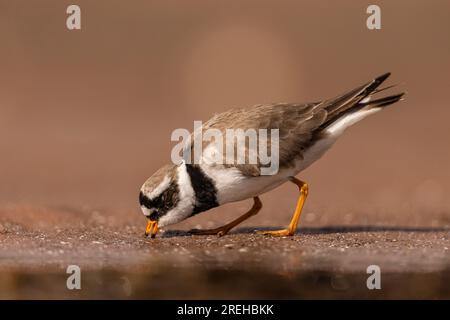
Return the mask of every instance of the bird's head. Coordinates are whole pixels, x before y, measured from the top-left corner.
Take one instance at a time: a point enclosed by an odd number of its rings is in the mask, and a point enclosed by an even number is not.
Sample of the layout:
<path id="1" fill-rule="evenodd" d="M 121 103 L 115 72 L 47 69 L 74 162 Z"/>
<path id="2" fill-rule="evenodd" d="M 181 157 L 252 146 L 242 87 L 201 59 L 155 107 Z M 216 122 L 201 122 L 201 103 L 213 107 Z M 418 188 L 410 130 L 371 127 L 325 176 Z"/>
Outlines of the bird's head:
<path id="1" fill-rule="evenodd" d="M 147 227 L 145 233 L 146 236 L 155 237 L 159 227 L 161 227 L 182 221 L 191 215 L 192 211 L 192 200 L 189 195 L 182 191 L 185 187 L 183 179 L 186 172 L 185 166 L 183 163 L 179 165 L 167 165 L 161 168 L 155 173 L 145 182 L 140 191 L 139 198 L 140 205 L 143 213 L 148 219 Z"/>

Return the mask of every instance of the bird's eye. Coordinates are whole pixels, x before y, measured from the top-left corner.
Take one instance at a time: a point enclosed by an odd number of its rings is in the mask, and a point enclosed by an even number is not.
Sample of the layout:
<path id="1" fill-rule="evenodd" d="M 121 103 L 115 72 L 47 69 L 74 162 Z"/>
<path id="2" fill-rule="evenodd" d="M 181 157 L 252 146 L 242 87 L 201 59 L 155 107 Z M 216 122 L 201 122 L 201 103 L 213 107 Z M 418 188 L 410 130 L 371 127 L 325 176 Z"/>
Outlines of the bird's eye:
<path id="1" fill-rule="evenodd" d="M 158 220 L 158 217 L 159 215 L 157 210 L 153 209 L 150 215 L 149 214 L 149 219 L 152 220 Z"/>

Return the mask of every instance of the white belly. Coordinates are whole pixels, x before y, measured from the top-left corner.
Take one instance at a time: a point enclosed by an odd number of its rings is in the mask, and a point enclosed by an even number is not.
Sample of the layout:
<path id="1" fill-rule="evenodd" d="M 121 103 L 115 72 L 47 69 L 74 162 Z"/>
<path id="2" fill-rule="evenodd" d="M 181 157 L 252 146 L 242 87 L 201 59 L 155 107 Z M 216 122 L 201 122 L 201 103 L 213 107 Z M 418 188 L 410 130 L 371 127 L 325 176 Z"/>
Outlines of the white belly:
<path id="1" fill-rule="evenodd" d="M 205 173 L 212 178 L 215 183 L 218 192 L 217 198 L 220 205 L 231 202 L 241 201 L 267 192 L 279 186 L 287 181 L 290 176 L 294 176 L 320 158 L 332 145 L 336 139 L 330 136 L 318 141 L 305 152 L 302 159 L 298 160 L 295 165 L 289 168 L 280 168 L 277 174 L 273 175 L 265 175 L 253 177 L 251 176 L 245 176 L 236 168 L 225 168 L 221 166 L 211 166 L 201 163 L 200 165 Z"/>

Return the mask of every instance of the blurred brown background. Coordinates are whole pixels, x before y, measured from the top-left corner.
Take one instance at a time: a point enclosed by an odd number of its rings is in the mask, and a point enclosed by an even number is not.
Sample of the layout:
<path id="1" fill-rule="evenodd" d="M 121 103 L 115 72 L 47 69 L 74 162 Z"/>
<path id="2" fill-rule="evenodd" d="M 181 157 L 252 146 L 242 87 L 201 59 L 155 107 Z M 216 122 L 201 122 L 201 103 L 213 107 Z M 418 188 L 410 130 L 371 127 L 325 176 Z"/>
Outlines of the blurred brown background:
<path id="1" fill-rule="evenodd" d="M 366 27 L 368 1 L 266 1 L 256 0 L 234 1 L 94 1 L 76 0 L 82 11 L 82 31 L 66 30 L 66 7 L 74 1 L 50 1 L 0 0 L 0 206 L 6 208 L 17 206 L 79 207 L 100 208 L 138 220 L 143 218 L 137 205 L 137 194 L 142 183 L 159 167 L 170 160 L 170 133 L 177 128 L 192 128 L 194 120 L 206 120 L 214 114 L 232 107 L 283 101 L 293 102 L 314 101 L 336 95 L 387 71 L 394 73 L 389 83 L 401 83 L 398 89 L 408 91 L 407 99 L 351 128 L 325 157 L 300 176 L 311 185 L 311 194 L 302 223 L 322 224 L 335 223 L 449 224 L 450 192 L 449 106 L 448 93 L 450 86 L 450 3 L 446 1 L 375 1 L 382 9 L 382 30 L 370 31 Z M 289 184 L 263 196 L 265 210 L 247 224 L 286 224 L 296 201 L 296 190 Z M 220 208 L 194 218 L 188 224 L 227 220 L 219 212 L 235 216 L 251 204 L 241 203 Z"/>

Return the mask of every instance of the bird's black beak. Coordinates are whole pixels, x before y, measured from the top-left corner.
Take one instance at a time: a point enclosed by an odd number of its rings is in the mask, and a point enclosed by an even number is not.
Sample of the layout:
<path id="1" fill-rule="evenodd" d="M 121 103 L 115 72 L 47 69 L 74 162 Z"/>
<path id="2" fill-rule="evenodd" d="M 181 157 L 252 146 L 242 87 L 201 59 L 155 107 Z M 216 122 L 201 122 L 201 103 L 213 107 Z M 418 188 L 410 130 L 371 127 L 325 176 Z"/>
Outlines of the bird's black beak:
<path id="1" fill-rule="evenodd" d="M 158 224 L 156 220 L 149 220 L 147 224 L 146 230 L 145 232 L 145 236 L 147 237 L 150 235 L 151 238 L 155 238 L 156 235 L 158 231 Z"/>

